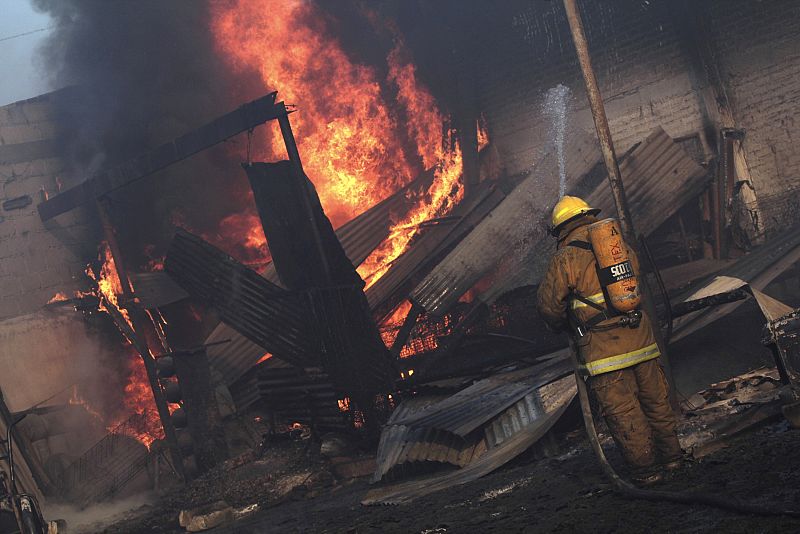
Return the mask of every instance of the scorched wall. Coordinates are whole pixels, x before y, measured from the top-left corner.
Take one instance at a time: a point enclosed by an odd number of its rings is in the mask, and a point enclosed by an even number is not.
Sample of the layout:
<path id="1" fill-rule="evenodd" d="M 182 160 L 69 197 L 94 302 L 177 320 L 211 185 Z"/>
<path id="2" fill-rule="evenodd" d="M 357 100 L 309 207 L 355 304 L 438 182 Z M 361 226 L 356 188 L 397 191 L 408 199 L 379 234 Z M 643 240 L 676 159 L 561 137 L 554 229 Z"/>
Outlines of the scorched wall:
<path id="1" fill-rule="evenodd" d="M 724 86 L 731 101 L 736 126 L 747 130 L 744 146 L 768 230 L 795 220 L 800 155 L 793 143 L 800 135 L 794 115 L 800 101 L 800 4 L 790 0 L 755 2 L 747 0 L 717 0 L 705 2 L 688 2 L 689 9 L 706 9 L 710 24 L 694 37 L 711 40 Z M 660 124 L 673 139 L 695 136 L 698 159 L 704 158 L 698 134 L 704 131 L 705 111 L 701 91 L 708 86 L 708 78 L 692 65 L 687 38 L 691 23 L 680 9 L 681 2 L 624 0 L 616 2 L 581 2 L 590 49 L 618 153 L 622 153 Z M 527 171 L 549 144 L 548 120 L 542 113 L 543 98 L 548 89 L 560 83 L 572 89 L 571 124 L 576 127 L 593 132 L 593 125 L 563 8 L 560 2 L 509 3 L 510 9 L 488 9 L 461 57 L 461 68 L 477 81 L 479 105 L 489 123 L 491 137 L 511 174 Z M 710 127 L 705 151 L 716 152 L 715 128 Z"/>

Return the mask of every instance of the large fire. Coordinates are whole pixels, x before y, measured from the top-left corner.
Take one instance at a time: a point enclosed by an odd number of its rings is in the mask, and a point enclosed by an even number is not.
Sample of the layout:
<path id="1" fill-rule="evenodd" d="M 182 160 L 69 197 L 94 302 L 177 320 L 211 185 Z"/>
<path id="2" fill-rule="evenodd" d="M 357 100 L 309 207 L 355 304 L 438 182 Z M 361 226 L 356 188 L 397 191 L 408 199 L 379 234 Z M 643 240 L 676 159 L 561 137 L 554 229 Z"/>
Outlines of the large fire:
<path id="1" fill-rule="evenodd" d="M 263 85 L 258 91 L 278 89 L 280 98 L 299 109 L 291 118 L 305 170 L 315 184 L 326 213 L 336 227 L 358 215 L 428 170 L 434 177 L 428 190 L 412 192 L 410 211 L 396 214 L 388 237 L 357 270 L 370 286 L 375 283 L 410 245 L 426 221 L 447 215 L 464 196 L 462 154 L 448 118 L 440 111 L 431 93 L 419 82 L 415 66 L 401 40 L 397 39 L 386 60 L 386 77 L 378 69 L 351 61 L 312 3 L 298 0 L 229 0 L 213 3 L 211 31 L 217 47 L 234 72 L 257 73 Z M 228 216 L 220 222 L 218 234 L 242 242 L 255 262 L 264 259 L 265 241 L 259 218 L 251 208 Z M 129 374 L 124 393 L 125 416 L 137 413 L 156 413 L 144 364 L 129 344 L 125 349 Z M 89 268 L 86 272 L 95 279 L 102 302 L 131 325 L 129 316 L 119 298 L 123 291 L 107 244 L 101 246 L 102 267 L 97 275 Z M 266 145 L 253 147 L 254 157 L 272 160 L 286 158 L 281 136 L 274 131 Z M 162 435 L 157 425 L 136 435 L 146 446 Z M 402 306 L 393 317 L 401 322 L 408 308 Z M 109 428 L 119 424 L 120 420 L 106 421 Z"/>
<path id="2" fill-rule="evenodd" d="M 313 3 L 296 0 L 277 2 L 266 0 L 233 0 L 214 4 L 212 31 L 219 50 L 236 72 L 257 72 L 267 90 L 278 89 L 281 99 L 298 106 L 299 112 L 291 116 L 305 170 L 315 184 L 323 206 L 336 227 L 364 211 L 409 182 L 425 169 L 434 169 L 434 180 L 428 191 L 420 192 L 410 213 L 398 215 L 389 237 L 358 270 L 370 285 L 380 278 L 416 235 L 421 222 L 446 214 L 463 196 L 461 153 L 433 97 L 419 82 L 409 56 L 399 38 L 387 58 L 388 76 L 384 81 L 375 68 L 353 62 L 329 31 Z M 286 157 L 281 137 L 274 134 L 268 147 L 256 148 L 256 155 L 270 159 Z M 261 246 L 259 232 L 239 232 L 238 237 Z M 386 96 L 387 88 L 397 92 L 396 103 Z M 405 117 L 405 127 L 398 118 L 399 114 Z M 251 218 L 253 225 L 258 225 L 258 218 Z M 414 153 L 404 148 L 413 145 Z"/>

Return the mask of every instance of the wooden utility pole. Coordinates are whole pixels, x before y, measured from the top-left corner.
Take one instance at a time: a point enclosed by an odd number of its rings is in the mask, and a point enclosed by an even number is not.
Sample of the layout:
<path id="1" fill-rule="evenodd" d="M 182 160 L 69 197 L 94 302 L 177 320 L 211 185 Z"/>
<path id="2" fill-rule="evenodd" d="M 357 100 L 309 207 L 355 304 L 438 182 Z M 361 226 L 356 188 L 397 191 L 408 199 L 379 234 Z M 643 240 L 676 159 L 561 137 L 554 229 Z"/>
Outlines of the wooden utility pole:
<path id="1" fill-rule="evenodd" d="M 569 24 L 586 88 L 589 102 L 601 150 L 618 216 L 627 244 L 641 257 L 625 193 L 622 179 L 600 90 L 592 65 L 582 19 L 577 4 L 577 0 L 563 0 Z M 653 298 L 646 283 L 642 283 L 643 306 L 652 323 L 654 336 L 660 351 L 664 369 L 670 383 L 670 400 L 674 410 L 678 408 L 673 376 L 665 342 L 657 322 L 658 320 Z"/>

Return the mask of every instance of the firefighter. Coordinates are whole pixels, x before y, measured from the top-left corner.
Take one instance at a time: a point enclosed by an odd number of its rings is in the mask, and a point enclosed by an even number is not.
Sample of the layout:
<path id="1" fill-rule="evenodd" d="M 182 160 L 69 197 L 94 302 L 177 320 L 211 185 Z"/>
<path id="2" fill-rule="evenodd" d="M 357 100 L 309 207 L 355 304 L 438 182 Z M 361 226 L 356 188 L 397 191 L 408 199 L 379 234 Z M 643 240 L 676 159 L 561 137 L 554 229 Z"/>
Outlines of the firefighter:
<path id="1" fill-rule="evenodd" d="M 676 419 L 668 400 L 668 383 L 658 360 L 660 353 L 654 337 L 649 317 L 640 311 L 622 314 L 612 309 L 606 302 L 609 292 L 601 287 L 596 255 L 589 237 L 589 226 L 599 221 L 596 217 L 600 210 L 591 208 L 585 201 L 577 197 L 565 196 L 555 205 L 552 216 L 552 233 L 557 239 L 557 248 L 537 293 L 537 308 L 550 327 L 557 331 L 570 330 L 587 383 L 626 462 L 631 466 L 634 479 L 645 484 L 662 479 L 662 468 L 674 469 L 680 466 L 682 452 L 676 434 Z M 628 248 L 627 253 L 633 273 L 638 272 L 638 260 Z"/>

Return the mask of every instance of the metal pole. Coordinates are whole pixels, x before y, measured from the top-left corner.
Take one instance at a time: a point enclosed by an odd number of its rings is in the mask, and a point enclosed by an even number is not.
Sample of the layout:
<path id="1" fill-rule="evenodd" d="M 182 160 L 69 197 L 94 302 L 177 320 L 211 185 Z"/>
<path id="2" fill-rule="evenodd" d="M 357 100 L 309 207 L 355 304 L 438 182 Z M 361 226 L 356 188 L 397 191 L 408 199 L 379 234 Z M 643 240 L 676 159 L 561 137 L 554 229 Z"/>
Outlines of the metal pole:
<path id="1" fill-rule="evenodd" d="M 628 245 L 638 253 L 638 245 L 625 194 L 624 187 L 598 83 L 592 66 L 583 24 L 576 0 L 563 0 L 567 17 L 587 91 L 588 98 L 606 169 L 619 220 Z M 670 401 L 674 409 L 678 409 L 673 377 L 666 346 L 660 329 L 657 323 L 656 308 L 646 282 L 641 284 L 643 296 L 643 307 L 650 318 L 655 339 L 661 353 L 663 366 L 670 385 Z"/>

